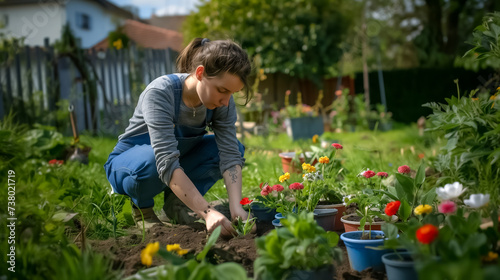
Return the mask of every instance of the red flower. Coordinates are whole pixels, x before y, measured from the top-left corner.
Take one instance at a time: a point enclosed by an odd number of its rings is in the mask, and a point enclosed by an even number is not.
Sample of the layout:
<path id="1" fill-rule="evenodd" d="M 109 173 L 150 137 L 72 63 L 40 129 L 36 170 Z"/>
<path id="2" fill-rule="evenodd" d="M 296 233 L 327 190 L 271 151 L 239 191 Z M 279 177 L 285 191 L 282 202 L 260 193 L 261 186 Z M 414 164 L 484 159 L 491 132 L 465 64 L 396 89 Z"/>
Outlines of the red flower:
<path id="1" fill-rule="evenodd" d="M 249 204 L 254 200 L 250 200 L 248 199 L 250 198 L 247 197 L 243 198 L 240 202 L 241 205 L 245 205 Z"/>
<path id="2" fill-rule="evenodd" d="M 435 226 L 431 224 L 426 224 L 421 227 L 417 230 L 416 235 L 418 241 L 424 244 L 428 244 L 434 241 L 437 236 L 438 236 L 439 232 L 438 228 Z"/>
<path id="3" fill-rule="evenodd" d="M 375 172 L 370 170 L 366 170 L 368 171 L 363 172 L 363 176 L 366 178 L 370 178 L 374 176 L 375 176 Z"/>
<path id="4" fill-rule="evenodd" d="M 266 182 L 261 182 L 263 183 L 260 183 L 259 187 L 262 191 L 263 185 L 264 187 L 269 183 Z"/>
<path id="5" fill-rule="evenodd" d="M 48 162 L 49 165 L 53 165 L 57 164 L 58 165 L 62 165 L 64 162 L 64 160 L 61 160 L 53 159 Z"/>
<path id="6" fill-rule="evenodd" d="M 343 149 L 343 146 L 342 145 L 337 143 L 332 143 L 334 144 L 330 145 L 336 149 Z"/>
<path id="7" fill-rule="evenodd" d="M 396 215 L 401 204 L 401 202 L 399 201 L 394 201 L 387 204 L 385 210 L 386 215 L 391 216 Z"/>
<path id="8" fill-rule="evenodd" d="M 299 190 L 304 188 L 304 185 L 300 183 L 296 182 L 297 183 L 293 183 L 288 187 L 292 190 Z"/>
<path id="9" fill-rule="evenodd" d="M 271 188 L 275 191 L 280 192 L 284 190 L 284 187 L 282 185 L 278 184 L 275 185 Z"/>
<path id="10" fill-rule="evenodd" d="M 403 166 L 398 167 L 398 172 L 402 174 L 409 174 L 410 172 L 410 167 L 406 165 L 401 165 Z"/>
<path id="11" fill-rule="evenodd" d="M 380 177 L 384 177 L 384 178 L 388 177 L 388 173 L 384 172 L 378 172 L 376 175 Z"/>

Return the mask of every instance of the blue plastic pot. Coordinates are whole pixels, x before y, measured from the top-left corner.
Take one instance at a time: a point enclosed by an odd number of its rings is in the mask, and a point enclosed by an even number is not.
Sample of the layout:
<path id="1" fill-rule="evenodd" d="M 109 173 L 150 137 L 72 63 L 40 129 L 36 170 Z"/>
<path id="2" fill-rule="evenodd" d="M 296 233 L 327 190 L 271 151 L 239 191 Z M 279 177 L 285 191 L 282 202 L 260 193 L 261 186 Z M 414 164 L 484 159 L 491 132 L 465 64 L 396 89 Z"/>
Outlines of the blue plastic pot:
<path id="1" fill-rule="evenodd" d="M 257 219 L 257 220 L 265 222 L 271 222 L 276 214 L 276 209 L 272 209 L 263 205 L 263 204 L 258 203 L 255 203 L 251 204 L 251 209 L 252 213 Z"/>
<path id="2" fill-rule="evenodd" d="M 375 270 L 380 271 L 384 271 L 384 265 L 382 262 L 382 255 L 391 252 L 390 250 L 377 250 L 366 248 L 367 247 L 376 247 L 384 244 L 384 239 L 361 240 L 362 231 L 352 231 L 341 234 L 340 238 L 344 241 L 347 251 L 350 265 L 353 270 L 361 271 L 371 266 Z M 372 236 L 380 235 L 384 235 L 383 231 L 378 231 L 372 230 L 371 232 Z M 365 231 L 366 234 L 368 231 Z"/>
<path id="3" fill-rule="evenodd" d="M 418 276 L 414 266 L 414 262 L 412 258 L 410 253 L 406 252 L 399 253 L 387 253 L 382 256 L 382 261 L 385 265 L 386 272 L 387 274 L 388 280 L 397 280 L 401 279 L 410 280 L 418 280 Z"/>
<path id="4" fill-rule="evenodd" d="M 274 219 L 272 222 L 272 224 L 276 229 L 282 227 L 282 225 L 280 221 L 280 219 Z"/>
<path id="5" fill-rule="evenodd" d="M 275 219 L 281 219 L 286 218 L 281 214 L 283 213 L 276 213 L 274 216 Z"/>

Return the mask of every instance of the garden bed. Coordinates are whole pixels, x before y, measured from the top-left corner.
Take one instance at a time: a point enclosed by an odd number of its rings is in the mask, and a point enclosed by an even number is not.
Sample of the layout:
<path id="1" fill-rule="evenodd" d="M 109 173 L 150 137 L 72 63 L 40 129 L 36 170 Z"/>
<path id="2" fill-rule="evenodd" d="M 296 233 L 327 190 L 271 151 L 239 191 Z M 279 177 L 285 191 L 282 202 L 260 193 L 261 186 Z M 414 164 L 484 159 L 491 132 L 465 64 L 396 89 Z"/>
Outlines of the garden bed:
<path id="1" fill-rule="evenodd" d="M 142 240 L 142 234 L 135 229 L 131 230 L 129 235 L 120 237 L 116 240 L 111 238 L 106 240 L 89 240 L 92 250 L 103 254 L 113 260 L 113 269 L 123 269 L 124 277 L 131 275 L 147 267 L 141 263 L 141 251 L 148 243 L 157 241 L 163 246 L 170 244 L 178 243 L 183 248 L 188 249 L 194 253 L 199 253 L 203 248 L 208 238 L 204 225 L 199 223 L 188 225 L 155 226 L 146 231 L 144 242 Z M 240 264 L 245 268 L 248 273 L 248 277 L 253 277 L 253 263 L 257 257 L 256 249 L 255 238 L 266 234 L 274 228 L 270 223 L 257 223 L 257 230 L 256 234 L 250 234 L 244 237 L 240 237 L 229 239 L 220 238 L 209 254 L 209 258 L 219 263 L 228 262 L 235 262 Z M 337 279 L 345 279 L 349 280 L 360 279 L 387 279 L 384 273 L 368 270 L 362 272 L 358 272 L 351 270 L 344 244 L 340 240 L 339 245 L 343 252 L 343 264 L 335 266 Z M 154 258 L 152 266 L 162 265 L 163 258 Z M 339 231 L 339 235 L 344 231 Z"/>

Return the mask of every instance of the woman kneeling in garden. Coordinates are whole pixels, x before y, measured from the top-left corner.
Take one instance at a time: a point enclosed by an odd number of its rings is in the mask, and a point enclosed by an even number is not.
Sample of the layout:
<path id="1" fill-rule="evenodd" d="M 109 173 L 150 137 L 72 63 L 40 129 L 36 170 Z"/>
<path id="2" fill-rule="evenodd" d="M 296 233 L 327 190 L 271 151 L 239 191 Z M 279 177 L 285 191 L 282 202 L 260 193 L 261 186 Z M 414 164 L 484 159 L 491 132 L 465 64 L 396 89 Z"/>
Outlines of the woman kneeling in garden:
<path id="1" fill-rule="evenodd" d="M 184 74 L 172 74 L 159 77 L 149 84 L 141 94 L 133 115 L 124 133 L 118 137 L 118 142 L 104 166 L 107 177 L 115 192 L 128 195 L 133 203 L 133 214 L 138 226 L 150 227 L 161 222 L 153 211 L 154 197 L 164 191 L 164 202 L 163 210 L 168 218 L 178 223 L 190 223 L 197 219 L 196 215 L 205 219 L 208 232 L 222 224 L 222 235 L 230 235 L 234 233 L 231 223 L 225 216 L 211 207 L 203 196 L 219 179 L 223 178 L 227 189 L 231 214 L 232 218 L 240 217 L 247 220 L 248 214 L 240 205 L 242 184 L 241 171 L 244 161 L 244 146 L 237 140 L 235 128 L 236 111 L 233 93 L 241 91 L 245 87 L 247 102 L 250 97 L 246 79 L 252 69 L 247 55 L 241 47 L 230 41 L 214 41 L 198 38 L 192 41 L 180 54 L 177 60 L 177 69 Z M 213 130 L 214 135 L 206 135 L 206 126 Z"/>

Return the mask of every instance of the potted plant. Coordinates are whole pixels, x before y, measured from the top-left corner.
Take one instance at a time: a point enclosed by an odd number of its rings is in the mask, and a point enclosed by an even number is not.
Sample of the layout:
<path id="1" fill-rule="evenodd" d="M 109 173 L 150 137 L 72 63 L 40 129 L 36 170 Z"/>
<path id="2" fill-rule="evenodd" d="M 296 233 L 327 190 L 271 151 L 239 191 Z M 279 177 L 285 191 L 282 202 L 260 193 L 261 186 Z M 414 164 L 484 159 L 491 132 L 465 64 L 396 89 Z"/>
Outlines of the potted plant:
<path id="1" fill-rule="evenodd" d="M 280 112 L 285 118 L 285 124 L 287 133 L 293 140 L 302 139 L 307 139 L 311 138 L 315 135 L 321 135 L 324 130 L 322 117 L 318 115 L 318 107 L 321 100 L 317 101 L 316 105 L 312 107 L 302 103 L 301 93 L 298 91 L 297 98 L 297 105 L 289 105 L 289 98 L 291 91 L 287 89 L 285 97 L 285 107 Z"/>
<path id="2" fill-rule="evenodd" d="M 338 264 L 341 260 L 341 251 L 337 246 L 339 238 L 335 232 L 326 232 L 315 222 L 313 213 L 302 212 L 297 214 L 293 213 L 288 214 L 287 218 L 282 221 L 283 227 L 274 230 L 265 236 L 261 237 L 256 240 L 258 256 L 254 263 L 254 269 L 255 279 L 330 279 L 335 275 L 333 265 L 335 260 Z"/>
<path id="3" fill-rule="evenodd" d="M 497 218 L 498 206 L 489 204 L 489 194 L 472 194 L 469 199 L 461 200 L 460 196 L 464 190 L 458 182 L 435 190 L 441 202 L 430 205 L 417 205 L 413 211 L 415 215 L 409 218 L 406 222 L 384 225 L 384 230 L 389 237 L 383 248 L 401 249 L 402 248 L 408 251 L 404 256 L 399 253 L 386 254 L 383 258 L 388 274 L 388 279 L 414 279 L 410 275 L 402 276 L 406 273 L 415 275 L 416 270 L 420 279 L 493 279 L 499 276 L 500 270 L 498 260 L 500 233 L 495 225 L 485 228 L 481 227 L 482 217 L 490 216 L 494 222 Z M 394 238 L 395 232 L 400 232 L 399 238 Z"/>

